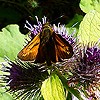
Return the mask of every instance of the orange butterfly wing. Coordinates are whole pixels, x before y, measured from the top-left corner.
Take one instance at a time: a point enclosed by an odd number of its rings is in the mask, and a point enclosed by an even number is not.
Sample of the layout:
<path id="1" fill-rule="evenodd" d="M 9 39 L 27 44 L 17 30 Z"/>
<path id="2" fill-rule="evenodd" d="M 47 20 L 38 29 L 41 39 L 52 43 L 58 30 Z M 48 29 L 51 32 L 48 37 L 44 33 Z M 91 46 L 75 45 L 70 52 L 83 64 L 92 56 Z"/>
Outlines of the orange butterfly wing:
<path id="1" fill-rule="evenodd" d="M 31 61 L 35 60 L 36 56 L 37 56 L 38 50 L 40 43 L 40 34 L 38 35 L 36 35 L 32 41 L 27 45 L 25 45 L 27 46 L 23 48 L 18 54 L 18 58 L 24 61 Z"/>
<path id="2" fill-rule="evenodd" d="M 73 49 L 71 45 L 68 43 L 70 42 L 68 42 L 58 34 L 55 34 L 54 38 L 55 44 L 56 57 L 56 61 L 59 61 L 59 57 L 61 59 L 62 58 L 63 59 L 67 59 L 72 57 L 73 53 Z"/>

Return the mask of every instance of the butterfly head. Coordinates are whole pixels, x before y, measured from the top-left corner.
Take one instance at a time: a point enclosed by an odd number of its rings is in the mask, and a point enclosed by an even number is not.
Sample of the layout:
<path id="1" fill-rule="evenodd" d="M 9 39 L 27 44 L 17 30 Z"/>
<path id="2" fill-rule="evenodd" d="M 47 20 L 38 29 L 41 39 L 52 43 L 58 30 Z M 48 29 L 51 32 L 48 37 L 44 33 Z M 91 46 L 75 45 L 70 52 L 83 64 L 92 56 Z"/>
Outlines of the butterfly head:
<path id="1" fill-rule="evenodd" d="M 49 22 L 48 22 L 44 24 L 42 28 L 42 30 L 43 32 L 47 30 L 50 30 L 52 33 L 53 31 L 52 27 Z"/>

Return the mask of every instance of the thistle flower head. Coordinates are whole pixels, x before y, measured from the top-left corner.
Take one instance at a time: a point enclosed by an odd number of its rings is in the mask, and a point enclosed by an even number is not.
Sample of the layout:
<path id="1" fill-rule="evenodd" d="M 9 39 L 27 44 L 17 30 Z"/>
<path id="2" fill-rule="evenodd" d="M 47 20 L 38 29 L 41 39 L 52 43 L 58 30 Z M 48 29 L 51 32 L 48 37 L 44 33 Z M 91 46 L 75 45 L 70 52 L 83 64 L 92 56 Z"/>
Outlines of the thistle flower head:
<path id="1" fill-rule="evenodd" d="M 77 58 L 74 58 L 77 62 L 72 65 L 73 66 L 75 67 L 73 71 L 72 72 L 73 76 L 70 77 L 69 82 L 70 83 L 76 82 L 82 85 L 84 85 L 82 86 L 86 89 L 89 89 L 90 87 L 93 88 L 98 86 L 96 85 L 100 85 L 100 49 L 98 45 L 95 45 L 91 47 L 87 46 L 85 46 L 79 50 L 79 53 Z M 91 92 L 90 90 L 89 92 Z"/>
<path id="2" fill-rule="evenodd" d="M 76 32 L 72 32 L 74 33 L 69 35 L 69 33 L 66 28 L 65 25 L 61 25 L 59 22 L 57 27 L 55 24 L 51 25 L 50 25 L 53 30 L 56 34 L 59 34 L 64 38 L 72 45 L 75 43 L 76 43 L 76 38 L 73 37 L 75 33 Z M 31 33 L 30 36 L 33 40 L 34 36 L 38 35 L 37 34 L 42 32 L 43 26 L 44 24 L 48 22 L 46 17 L 45 16 L 42 18 L 42 22 L 40 21 L 39 20 L 37 16 L 36 15 L 37 25 L 32 25 L 27 21 L 26 20 L 25 28 L 29 29 Z"/>
<path id="3" fill-rule="evenodd" d="M 45 70 L 44 66 L 39 66 L 32 64 L 28 63 L 24 63 L 20 61 L 12 62 L 10 61 L 9 63 L 10 67 L 3 65 L 5 69 L 4 73 L 5 72 L 9 72 L 11 74 L 9 75 L 3 75 L 5 76 L 3 80 L 8 84 L 6 85 L 10 87 L 10 89 L 8 91 L 12 92 L 10 93 L 15 93 L 17 94 L 17 98 L 19 98 L 20 96 L 21 100 L 27 99 L 27 98 L 29 99 L 36 98 L 36 99 L 41 97 L 40 89 L 42 82 L 43 81 L 48 77 L 48 73 L 46 69 Z"/>

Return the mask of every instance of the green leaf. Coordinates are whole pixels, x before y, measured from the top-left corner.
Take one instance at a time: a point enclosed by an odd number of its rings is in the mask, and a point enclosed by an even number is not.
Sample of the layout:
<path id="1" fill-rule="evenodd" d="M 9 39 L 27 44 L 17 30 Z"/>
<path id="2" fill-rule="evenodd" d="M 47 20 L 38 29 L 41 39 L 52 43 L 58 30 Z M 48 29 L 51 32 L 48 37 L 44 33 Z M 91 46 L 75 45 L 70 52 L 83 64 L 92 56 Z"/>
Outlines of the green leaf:
<path id="1" fill-rule="evenodd" d="M 72 100 L 72 94 L 69 92 L 68 92 L 66 100 Z"/>
<path id="2" fill-rule="evenodd" d="M 26 37 L 19 32 L 19 28 L 18 25 L 9 25 L 5 27 L 5 29 L 4 27 L 0 33 L 0 57 L 1 61 L 3 57 L 4 58 L 6 56 L 10 58 L 12 60 L 14 60 L 17 56 L 18 52 L 23 48 L 23 45 L 25 40 L 23 39 Z"/>
<path id="3" fill-rule="evenodd" d="M 72 94 L 80 100 L 84 100 L 83 99 L 81 96 L 80 92 L 77 90 L 71 87 L 68 89 L 71 94 Z"/>
<path id="4" fill-rule="evenodd" d="M 41 88 L 41 92 L 44 98 L 44 100 L 66 100 L 65 95 L 64 89 L 61 81 L 57 75 L 56 74 L 52 74 L 54 75 L 50 75 L 52 76 L 50 77 L 44 81 Z"/>
<path id="5" fill-rule="evenodd" d="M 83 99 L 81 96 L 80 92 L 78 90 L 68 86 L 66 81 L 66 83 L 65 84 L 63 80 L 63 82 L 64 86 L 66 90 L 72 94 L 80 100 L 84 100 Z M 66 95 L 69 96 L 69 95 L 70 94 Z M 68 99 L 68 98 L 67 97 L 67 99 Z"/>
<path id="6" fill-rule="evenodd" d="M 100 14 L 100 0 L 94 0 L 95 6 L 95 10 L 99 12 Z"/>
<path id="7" fill-rule="evenodd" d="M 78 31 L 80 22 L 82 21 L 83 17 L 84 16 L 76 14 L 74 17 L 66 26 L 68 33 L 70 34 L 74 33 L 75 37 L 77 36 Z"/>
<path id="8" fill-rule="evenodd" d="M 79 28 L 79 25 L 83 18 L 83 16 L 81 15 L 75 14 L 73 19 L 65 26 L 68 27 L 74 27 Z"/>
<path id="9" fill-rule="evenodd" d="M 7 92 L 5 92 L 5 90 L 0 88 L 0 100 L 14 100 L 11 95 Z M 3 93 L 3 91 L 4 91 L 4 92 Z"/>
<path id="10" fill-rule="evenodd" d="M 83 20 L 80 25 L 79 29 L 79 33 L 77 34 L 81 37 L 79 37 L 80 42 L 86 44 L 90 42 L 97 42 L 100 38 L 100 12 L 99 14 L 96 10 L 92 10 L 94 11 L 91 11 L 85 15 L 85 18 L 84 16 Z"/>
<path id="11" fill-rule="evenodd" d="M 100 12 L 100 0 L 81 0 L 80 3 L 80 7 L 83 12 L 87 13 L 91 11 L 92 10 L 98 10 L 96 11 Z"/>
<path id="12" fill-rule="evenodd" d="M 65 77 L 64 77 L 59 73 L 57 73 L 61 80 L 64 87 L 67 91 L 68 92 L 70 92 L 72 94 L 80 100 L 84 100 L 83 99 L 81 96 L 80 92 L 76 89 L 72 88 L 74 87 L 69 87 L 67 83 L 68 83 L 68 79 L 67 81 Z M 67 92 L 67 96 L 68 96 L 68 94 Z M 67 99 L 68 99 L 69 98 L 67 98 Z"/>
<path id="13" fill-rule="evenodd" d="M 83 12 L 88 13 L 89 11 L 94 9 L 94 8 L 92 0 L 81 0 L 80 3 L 80 7 Z"/>

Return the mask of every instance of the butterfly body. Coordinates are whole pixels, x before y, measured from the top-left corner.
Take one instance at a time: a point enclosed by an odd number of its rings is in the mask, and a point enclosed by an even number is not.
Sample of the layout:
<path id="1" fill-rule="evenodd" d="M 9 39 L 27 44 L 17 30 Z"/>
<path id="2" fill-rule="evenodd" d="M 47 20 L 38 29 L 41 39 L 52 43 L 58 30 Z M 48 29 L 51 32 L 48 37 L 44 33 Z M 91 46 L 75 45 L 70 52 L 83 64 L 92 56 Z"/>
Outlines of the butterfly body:
<path id="1" fill-rule="evenodd" d="M 43 27 L 42 31 L 40 35 L 40 41 L 41 45 L 47 43 L 48 42 L 50 37 L 51 37 L 53 33 L 53 29 L 50 27 L 48 23 L 46 23 Z"/>
<path id="2" fill-rule="evenodd" d="M 46 62 L 48 64 L 46 65 L 51 65 L 52 62 L 56 63 L 57 62 L 62 61 L 62 59 L 67 59 L 71 57 L 72 57 L 73 53 L 73 49 L 71 45 L 63 38 L 62 37 L 60 34 L 56 34 L 52 28 L 49 24 L 50 23 L 46 23 L 43 27 L 42 32 L 35 36 L 31 42 L 21 50 L 18 54 L 18 58 L 24 61 L 35 61 L 35 63 L 42 63 Z"/>

